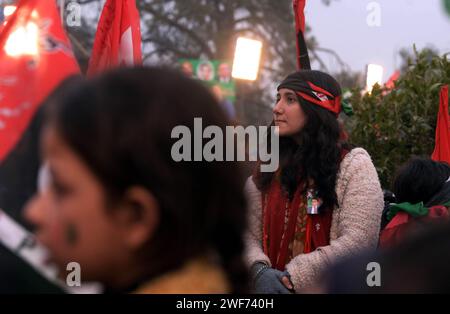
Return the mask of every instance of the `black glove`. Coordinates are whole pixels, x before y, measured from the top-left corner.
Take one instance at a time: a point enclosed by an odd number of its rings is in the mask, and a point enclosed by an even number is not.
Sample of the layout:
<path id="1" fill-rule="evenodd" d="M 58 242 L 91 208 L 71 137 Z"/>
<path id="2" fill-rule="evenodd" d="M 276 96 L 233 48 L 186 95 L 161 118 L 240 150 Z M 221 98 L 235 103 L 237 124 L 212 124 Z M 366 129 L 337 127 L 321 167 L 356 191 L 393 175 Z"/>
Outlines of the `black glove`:
<path id="1" fill-rule="evenodd" d="M 281 281 L 282 277 L 286 276 L 290 279 L 290 275 L 286 271 L 284 272 L 271 268 L 266 264 L 262 262 L 257 262 L 252 266 L 251 271 L 253 282 L 253 292 L 260 294 L 291 294 L 292 292 L 284 286 L 284 285 Z"/>

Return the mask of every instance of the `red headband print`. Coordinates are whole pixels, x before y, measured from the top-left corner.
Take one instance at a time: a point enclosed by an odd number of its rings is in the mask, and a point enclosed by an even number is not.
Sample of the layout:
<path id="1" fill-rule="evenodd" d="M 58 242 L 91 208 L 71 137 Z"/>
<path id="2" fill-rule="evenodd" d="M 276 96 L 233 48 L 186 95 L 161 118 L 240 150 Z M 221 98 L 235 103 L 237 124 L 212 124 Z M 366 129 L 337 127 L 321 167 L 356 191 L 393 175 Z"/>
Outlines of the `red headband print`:
<path id="1" fill-rule="evenodd" d="M 307 82 L 311 89 L 312 94 L 317 98 L 312 97 L 305 93 L 297 91 L 296 93 L 301 97 L 306 100 L 310 102 L 318 105 L 330 111 L 331 111 L 337 115 L 341 112 L 341 104 L 340 97 L 334 97 L 332 94 L 318 86 L 317 86 L 310 82 Z"/>

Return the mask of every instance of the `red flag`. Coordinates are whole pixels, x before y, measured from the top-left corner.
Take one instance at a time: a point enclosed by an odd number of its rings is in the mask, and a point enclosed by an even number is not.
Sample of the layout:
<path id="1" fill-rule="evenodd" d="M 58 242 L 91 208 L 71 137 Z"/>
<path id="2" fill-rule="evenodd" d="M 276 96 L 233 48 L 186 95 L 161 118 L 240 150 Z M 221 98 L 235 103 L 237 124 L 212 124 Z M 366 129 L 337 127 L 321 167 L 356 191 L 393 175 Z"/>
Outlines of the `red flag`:
<path id="1" fill-rule="evenodd" d="M 293 7 L 294 5 L 295 18 L 296 32 L 297 34 L 300 30 L 303 34 L 305 31 L 305 24 L 306 26 L 305 19 L 304 11 L 306 4 L 306 0 L 294 0 Z"/>
<path id="2" fill-rule="evenodd" d="M 11 17 L 0 33 L 0 162 L 4 160 L 10 151 L 14 148 L 33 117 L 40 104 L 63 79 L 72 74 L 79 73 L 79 67 L 73 55 L 69 41 L 62 27 L 58 10 L 54 1 L 20 0 L 16 11 Z"/>
<path id="3" fill-rule="evenodd" d="M 123 65 L 132 65 L 142 63 L 141 43 L 140 22 L 139 14 L 134 0 L 107 0 L 104 7 L 100 18 L 88 71 L 88 75 L 96 73 L 108 68 Z"/>
<path id="4" fill-rule="evenodd" d="M 440 97 L 440 104 L 437 123 L 435 139 L 435 148 L 431 158 L 435 161 L 442 161 L 446 162 L 450 164 L 450 121 L 448 109 L 448 85 L 446 85 L 441 88 Z"/>
<path id="5" fill-rule="evenodd" d="M 401 74 L 399 70 L 396 70 L 391 76 L 387 82 L 386 81 L 385 87 L 388 89 L 393 89 L 395 88 L 395 84 L 398 79 L 399 79 Z"/>
<path id="6" fill-rule="evenodd" d="M 311 69 L 306 43 L 304 38 L 305 30 L 305 18 L 304 11 L 306 3 L 306 0 L 293 0 L 293 7 L 294 11 L 296 32 L 297 55 L 298 69 Z"/>

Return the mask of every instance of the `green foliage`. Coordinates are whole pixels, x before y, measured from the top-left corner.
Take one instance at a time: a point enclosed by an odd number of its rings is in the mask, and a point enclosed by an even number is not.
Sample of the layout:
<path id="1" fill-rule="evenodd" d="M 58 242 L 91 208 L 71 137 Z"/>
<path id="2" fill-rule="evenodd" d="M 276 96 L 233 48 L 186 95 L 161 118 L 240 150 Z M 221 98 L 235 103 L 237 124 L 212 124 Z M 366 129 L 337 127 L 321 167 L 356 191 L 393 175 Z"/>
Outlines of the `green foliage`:
<path id="1" fill-rule="evenodd" d="M 378 172 L 383 188 L 389 188 L 394 175 L 397 168 L 412 156 L 430 156 L 434 148 L 434 141 L 439 101 L 439 93 L 441 85 L 450 83 L 450 64 L 447 54 L 443 56 L 432 56 L 426 51 L 418 52 L 414 49 L 415 61 L 410 61 L 407 70 L 396 83 L 395 89 L 390 91 L 377 85 L 371 94 L 363 94 L 358 90 L 354 90 L 350 102 L 353 106 L 355 115 L 346 121 L 346 126 L 350 134 L 350 139 L 353 144 L 365 148 L 371 156 Z"/>

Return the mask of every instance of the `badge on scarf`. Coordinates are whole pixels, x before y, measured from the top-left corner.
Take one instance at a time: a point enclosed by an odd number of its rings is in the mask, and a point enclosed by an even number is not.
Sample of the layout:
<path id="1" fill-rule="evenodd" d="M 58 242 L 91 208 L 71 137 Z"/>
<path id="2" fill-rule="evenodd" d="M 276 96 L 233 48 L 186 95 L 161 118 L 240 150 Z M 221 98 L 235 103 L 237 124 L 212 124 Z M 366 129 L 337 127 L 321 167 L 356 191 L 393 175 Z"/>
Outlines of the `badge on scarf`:
<path id="1" fill-rule="evenodd" d="M 315 215 L 319 214 L 320 206 L 322 205 L 322 201 L 319 197 L 318 199 L 317 192 L 314 190 L 310 189 L 307 193 L 307 214 L 311 215 Z"/>

